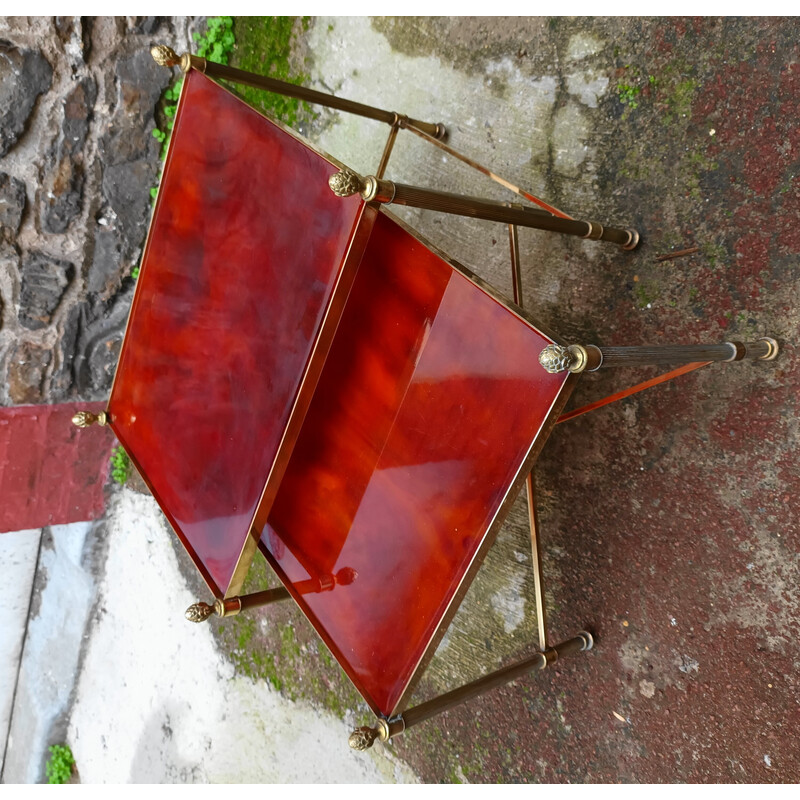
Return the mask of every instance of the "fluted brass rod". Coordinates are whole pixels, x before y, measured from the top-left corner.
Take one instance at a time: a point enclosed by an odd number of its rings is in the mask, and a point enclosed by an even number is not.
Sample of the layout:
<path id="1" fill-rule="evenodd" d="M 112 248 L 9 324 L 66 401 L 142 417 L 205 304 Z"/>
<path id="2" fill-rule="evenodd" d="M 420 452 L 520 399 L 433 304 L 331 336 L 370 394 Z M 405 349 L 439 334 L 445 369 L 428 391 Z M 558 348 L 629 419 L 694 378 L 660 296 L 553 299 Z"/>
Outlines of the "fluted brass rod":
<path id="1" fill-rule="evenodd" d="M 584 632 L 555 646 L 542 653 L 537 653 L 529 658 L 506 667 L 433 699 L 407 710 L 402 714 L 406 729 L 413 726 L 485 692 L 514 680 L 536 669 L 543 669 L 560 658 L 589 649 L 593 646 L 593 640 L 589 632 Z"/>
<path id="2" fill-rule="evenodd" d="M 526 479 L 526 493 L 531 541 L 532 569 L 534 577 L 534 591 L 538 634 L 540 649 L 544 652 L 548 646 L 546 607 L 544 595 L 544 582 L 541 553 L 541 547 L 538 534 L 538 523 L 536 510 L 535 485 L 533 473 L 529 473 Z M 524 303 L 522 289 L 521 272 L 519 260 L 519 247 L 517 226 L 509 224 L 509 239 L 511 256 L 512 285 L 514 302 L 522 308 Z"/>
<path id="3" fill-rule="evenodd" d="M 523 307 L 521 274 L 519 260 L 519 246 L 517 225 L 513 224 L 508 224 L 511 265 L 513 299 L 515 303 L 521 307 Z"/>
<path id="4" fill-rule="evenodd" d="M 777 354 L 777 343 L 766 337 L 755 342 L 744 343 L 736 342 L 728 342 L 712 345 L 674 345 L 652 346 L 612 347 L 600 346 L 602 355 L 602 367 L 631 366 L 689 363 L 703 361 L 737 361 L 747 359 L 758 359 L 769 360 Z"/>
<path id="5" fill-rule="evenodd" d="M 402 184 L 394 183 L 390 198 L 393 204 L 410 206 L 475 218 L 491 220 L 614 243 L 629 249 L 638 242 L 638 235 L 634 231 L 608 227 L 592 222 L 557 217 L 539 209 L 524 207 L 510 207 L 503 203 Z"/>
<path id="6" fill-rule="evenodd" d="M 350 747 L 357 750 L 366 750 L 377 740 L 384 741 L 403 732 L 409 728 L 494 688 L 516 679 L 536 669 L 543 669 L 561 658 L 574 653 L 591 649 L 593 645 L 593 636 L 585 630 L 571 639 L 549 648 L 517 663 L 496 671 L 479 679 L 405 711 L 401 715 L 388 719 L 379 719 L 376 728 L 362 727 L 354 730 L 349 739 Z"/>
<path id="7" fill-rule="evenodd" d="M 529 473 L 526 480 L 526 491 L 531 541 L 532 567 L 534 578 L 534 592 L 535 598 L 538 636 L 541 650 L 546 650 L 548 646 L 547 623 L 547 615 L 544 594 L 544 582 L 540 542 L 538 534 L 538 522 L 536 510 L 535 485 L 533 473 Z"/>
<path id="8" fill-rule="evenodd" d="M 744 343 L 733 341 L 708 345 L 677 345 L 610 347 L 591 345 L 571 345 L 567 347 L 555 344 L 547 345 L 539 356 L 539 363 L 548 373 L 594 371 L 601 368 L 627 366 L 638 366 L 672 364 L 685 364 L 701 362 L 730 362 L 751 359 L 770 361 L 778 356 L 780 349 L 778 341 L 771 337 L 763 337 L 755 342 Z"/>
<path id="9" fill-rule="evenodd" d="M 189 621 L 197 623 L 204 622 L 213 615 L 222 618 L 239 615 L 242 611 L 263 606 L 289 598 L 290 594 L 284 586 L 254 593 L 226 598 L 217 598 L 213 605 L 203 602 L 194 603 L 186 609 L 185 616 Z"/>
<path id="10" fill-rule="evenodd" d="M 627 250 L 635 249 L 639 241 L 639 235 L 635 230 L 606 227 L 600 223 L 556 217 L 539 208 L 522 207 L 518 205 L 510 206 L 505 203 L 397 183 L 374 176 L 362 177 L 346 167 L 328 180 L 333 192 L 343 197 L 358 193 L 367 201 L 416 207 L 457 215 L 500 222 L 572 235 L 588 239 L 601 240 L 615 243 Z"/>
<path id="11" fill-rule="evenodd" d="M 263 606 L 286 599 L 290 597 L 288 590 L 282 586 L 249 594 L 239 596 L 242 611 Z"/>
<path id="12" fill-rule="evenodd" d="M 392 125 L 397 123 L 402 117 L 397 113 L 380 109 L 357 102 L 276 79 L 206 60 L 204 72 L 211 77 L 263 89 L 311 103 L 318 104 L 379 121 Z M 408 118 L 408 123 L 437 139 L 443 138 L 446 134 L 445 126 L 440 123 L 428 123 Z"/>

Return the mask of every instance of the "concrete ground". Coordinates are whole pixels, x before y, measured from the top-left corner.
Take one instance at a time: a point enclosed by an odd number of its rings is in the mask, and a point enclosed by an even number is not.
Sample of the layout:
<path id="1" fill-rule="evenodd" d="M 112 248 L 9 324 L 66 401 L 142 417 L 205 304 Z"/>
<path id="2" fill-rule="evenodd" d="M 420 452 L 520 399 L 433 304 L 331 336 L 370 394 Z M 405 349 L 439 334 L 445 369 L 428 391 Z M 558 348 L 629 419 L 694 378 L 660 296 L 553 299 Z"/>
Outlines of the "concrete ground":
<path id="1" fill-rule="evenodd" d="M 181 573 L 191 568 L 152 497 L 125 488 L 113 490 L 105 520 L 0 536 L 3 566 L 30 563 L 30 550 L 39 551 L 33 606 L 27 609 L 33 570 L 11 570 L 3 575 L 11 586 L 8 614 L 12 624 L 4 627 L 2 645 L 17 652 L 18 675 L 0 671 L 0 698 L 7 700 L 0 708 L 3 783 L 46 783 L 44 769 L 49 744 L 69 743 L 77 764 L 75 780 L 84 783 L 352 783 L 415 782 L 415 773 L 390 753 L 378 749 L 366 760 L 348 751 L 346 722 L 326 710 L 288 699 L 267 684 L 236 673 L 229 656 L 218 648 L 210 628 L 187 623 L 182 612 L 197 596 L 197 587 Z"/>
<path id="2" fill-rule="evenodd" d="M 180 611 L 202 588 L 177 578 L 182 556 L 175 551 L 150 499 L 124 491 L 116 498 L 85 649 L 64 729 L 84 780 L 281 780 L 270 764 L 293 763 L 284 780 L 370 780 L 418 777 L 427 782 L 797 782 L 800 778 L 799 620 L 797 359 L 800 180 L 800 74 L 797 20 L 476 19 L 316 19 L 296 43 L 296 62 L 317 88 L 448 125 L 451 145 L 575 216 L 639 229 L 643 240 L 637 252 L 545 233 L 522 232 L 524 304 L 543 325 L 570 341 L 611 345 L 710 342 L 776 335 L 783 349 L 778 362 L 715 365 L 558 427 L 536 468 L 549 619 L 554 641 L 587 627 L 596 634 L 597 648 L 452 711 L 363 756 L 346 750 L 346 728 L 370 721 L 365 708 L 292 605 L 273 607 L 198 631 L 180 619 Z M 534 650 L 535 622 L 524 502 L 518 502 L 415 697 L 415 702 Z M 507 231 L 500 225 L 414 212 L 402 214 L 432 242 L 508 293 Z M 512 201 L 514 196 L 408 134 L 401 134 L 387 176 L 401 181 Z M 310 138 L 356 170 L 374 171 L 386 132 L 379 125 L 326 112 L 304 126 Z M 572 403 L 574 407 L 656 374 L 646 369 L 586 375 Z M 291 762 L 283 744 L 301 729 L 302 762 Z M 693 254 L 661 262 L 658 257 L 696 246 Z M 254 586 L 275 580 L 256 568 Z"/>
<path id="3" fill-rule="evenodd" d="M 522 233 L 524 302 L 541 323 L 570 341 L 612 345 L 711 342 L 775 335 L 784 347 L 778 362 L 716 365 L 559 426 L 536 469 L 551 631 L 557 641 L 586 626 L 597 634 L 596 651 L 561 663 L 552 673 L 519 681 L 403 736 L 396 749 L 427 781 L 792 782 L 800 781 L 799 581 L 797 360 L 800 181 L 800 52 L 796 19 L 413 19 L 316 21 L 307 37 L 313 77 L 346 96 L 448 124 L 453 146 L 575 216 L 639 228 L 643 241 L 637 252 L 536 232 Z M 535 643 L 523 505 L 518 504 L 419 693 L 438 691 L 530 651 Z M 406 216 L 428 238 L 504 291 L 511 291 L 504 226 L 415 212 Z M 514 196 L 403 133 L 387 175 L 399 181 L 512 200 Z M 319 134 L 323 146 L 358 169 L 375 169 L 383 133 L 364 143 L 362 121 L 345 119 Z M 656 374 L 655 369 L 587 375 L 575 395 L 573 408 Z M 695 253 L 665 262 L 656 257 L 692 247 Z"/>

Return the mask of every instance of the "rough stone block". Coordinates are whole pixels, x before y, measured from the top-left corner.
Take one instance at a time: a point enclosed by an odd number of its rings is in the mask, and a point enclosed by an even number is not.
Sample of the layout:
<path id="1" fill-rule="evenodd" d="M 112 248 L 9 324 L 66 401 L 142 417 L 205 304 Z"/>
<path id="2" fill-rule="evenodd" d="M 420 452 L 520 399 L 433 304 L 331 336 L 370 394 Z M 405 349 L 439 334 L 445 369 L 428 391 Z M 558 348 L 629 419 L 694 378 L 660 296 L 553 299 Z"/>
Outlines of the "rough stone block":
<path id="1" fill-rule="evenodd" d="M 38 252 L 32 252 L 24 257 L 20 271 L 21 277 L 21 285 L 19 311 L 19 320 L 22 325 L 31 330 L 45 328 L 52 320 L 52 316 L 75 273 L 75 266 L 69 262 L 59 260 Z"/>
<path id="2" fill-rule="evenodd" d="M 100 144 L 101 157 L 106 165 L 115 165 L 148 157 L 156 161 L 159 147 L 151 135 L 155 107 L 170 80 L 170 73 L 157 65 L 147 50 L 143 49 L 119 61 L 116 68 L 117 102 L 113 116 Z"/>
<path id="3" fill-rule="evenodd" d="M 91 49 L 91 31 L 93 19 L 89 17 L 80 17 L 58 16 L 54 18 L 55 29 L 72 68 L 74 71 L 85 62 Z"/>
<path id="4" fill-rule="evenodd" d="M 81 305 L 81 315 L 78 328 L 78 340 L 74 368 L 76 389 L 81 397 L 92 399 L 106 398 L 108 396 L 116 367 L 134 290 L 133 282 L 129 281 L 127 287 L 105 303 L 93 298 Z"/>
<path id="5" fill-rule="evenodd" d="M 160 146 L 152 136 L 155 107 L 170 80 L 169 72 L 155 64 L 147 50 L 139 50 L 129 57 L 120 60 L 116 68 L 117 102 L 112 118 L 100 141 L 100 153 L 103 164 L 103 177 L 102 188 L 104 199 L 116 214 L 125 245 L 124 256 L 132 257 L 143 241 L 150 212 L 150 190 L 157 178 Z"/>
<path id="6" fill-rule="evenodd" d="M 53 354 L 49 350 L 27 342 L 22 342 L 16 346 L 10 354 L 8 366 L 7 382 L 10 400 L 16 405 L 36 404 L 44 401 L 43 386 L 46 370 L 50 363 Z"/>
<path id="7" fill-rule="evenodd" d="M 115 226 L 108 228 L 100 228 L 95 236 L 95 247 L 92 261 L 88 273 L 88 291 L 105 299 L 109 297 L 120 282 L 123 260 L 121 234 Z"/>
<path id="8" fill-rule="evenodd" d="M 12 240 L 19 230 L 26 203 L 26 188 L 24 182 L 17 179 L 4 172 L 0 172 L 0 237 Z"/>
<path id="9" fill-rule="evenodd" d="M 48 191 L 44 203 L 43 226 L 46 231 L 53 233 L 63 233 L 70 223 L 80 212 L 82 202 L 84 181 L 83 150 L 86 142 L 92 111 L 96 97 L 96 84 L 90 76 L 81 80 L 66 97 L 64 103 L 64 117 L 58 141 L 49 161 Z"/>
<path id="10" fill-rule="evenodd" d="M 74 385 L 74 366 L 77 347 L 78 335 L 82 318 L 82 306 L 77 304 L 71 307 L 67 313 L 63 326 L 63 331 L 57 345 L 60 352 L 56 367 L 51 374 L 49 389 L 49 399 L 59 401 L 66 400 L 74 394 L 72 390 Z"/>
<path id="11" fill-rule="evenodd" d="M 38 96 L 50 88 L 52 80 L 52 68 L 45 58 L 37 51 L 20 49 L 7 40 L 0 40 L 0 157 L 4 156 L 16 143 L 23 133 L 34 108 Z"/>

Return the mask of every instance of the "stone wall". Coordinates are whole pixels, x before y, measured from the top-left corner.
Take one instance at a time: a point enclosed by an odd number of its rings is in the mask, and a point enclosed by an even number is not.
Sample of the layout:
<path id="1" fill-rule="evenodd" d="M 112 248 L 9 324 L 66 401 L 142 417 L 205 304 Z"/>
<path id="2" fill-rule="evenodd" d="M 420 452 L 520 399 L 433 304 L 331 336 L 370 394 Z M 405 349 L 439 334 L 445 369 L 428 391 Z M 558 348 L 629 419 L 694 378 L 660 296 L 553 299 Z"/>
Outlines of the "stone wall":
<path id="1" fill-rule="evenodd" d="M 180 17 L 50 17 L 20 18 L 0 17 L 0 405 L 104 399 L 108 396 L 134 288 L 131 272 L 141 256 L 151 208 L 150 191 L 160 171 L 160 144 L 152 137 L 158 101 L 171 80 L 170 72 L 156 65 L 148 54 L 151 43 L 163 42 L 183 53 L 189 46 L 191 21 Z"/>

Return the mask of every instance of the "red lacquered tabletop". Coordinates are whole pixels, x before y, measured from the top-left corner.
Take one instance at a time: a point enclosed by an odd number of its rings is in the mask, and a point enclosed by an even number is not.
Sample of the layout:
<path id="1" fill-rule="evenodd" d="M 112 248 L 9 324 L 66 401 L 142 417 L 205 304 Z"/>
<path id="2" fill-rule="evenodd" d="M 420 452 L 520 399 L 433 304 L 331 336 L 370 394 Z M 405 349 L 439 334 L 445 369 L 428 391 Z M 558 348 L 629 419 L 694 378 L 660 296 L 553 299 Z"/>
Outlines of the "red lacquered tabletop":
<path id="1" fill-rule="evenodd" d="M 336 279 L 364 206 L 359 196 L 344 199 L 333 196 L 326 181 L 339 168 L 201 74 L 193 70 L 186 76 L 126 335 L 109 404 L 111 426 L 139 468 L 161 506 L 214 593 L 221 597 L 229 588 L 246 543 L 251 522 L 269 474 Z"/>
<path id="2" fill-rule="evenodd" d="M 373 710 L 386 716 L 401 707 L 416 673 L 436 642 L 436 634 L 471 577 L 470 568 L 493 537 L 501 511 L 529 456 L 565 385 L 565 374 L 549 375 L 538 363 L 539 353 L 551 340 L 418 240 L 383 212 L 378 217 L 310 408 L 261 540 L 268 558 L 295 597 Z M 323 591 L 306 591 L 317 582 Z"/>
<path id="3" fill-rule="evenodd" d="M 255 541 L 374 711 L 387 716 L 401 709 L 475 572 L 566 397 L 569 379 L 542 370 L 537 356 L 552 340 L 465 270 L 435 252 L 393 218 L 355 197 L 337 198 L 327 186 L 336 165 L 196 71 L 186 77 L 109 408 L 110 423 L 216 596 L 237 593 Z"/>

